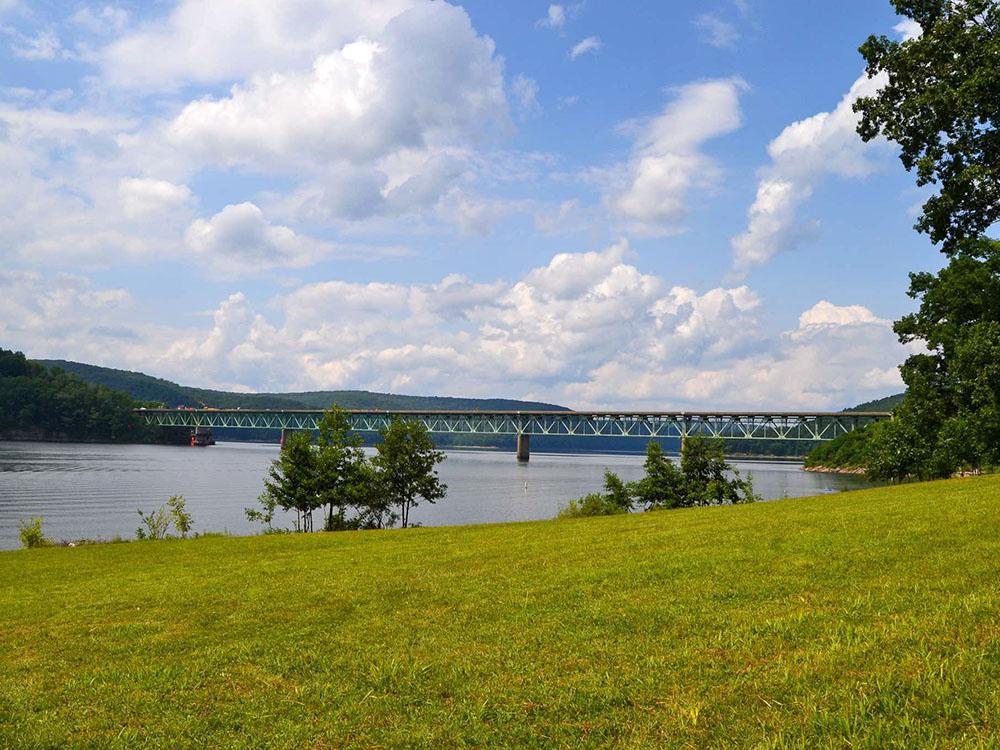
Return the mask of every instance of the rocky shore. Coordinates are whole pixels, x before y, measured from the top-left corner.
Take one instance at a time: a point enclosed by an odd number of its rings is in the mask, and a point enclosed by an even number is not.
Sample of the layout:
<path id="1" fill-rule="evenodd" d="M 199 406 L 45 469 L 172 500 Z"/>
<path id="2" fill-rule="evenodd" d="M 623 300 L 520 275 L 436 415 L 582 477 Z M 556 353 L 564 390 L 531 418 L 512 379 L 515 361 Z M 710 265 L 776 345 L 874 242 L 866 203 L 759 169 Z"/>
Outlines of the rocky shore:
<path id="1" fill-rule="evenodd" d="M 864 475 L 866 472 L 863 467 L 838 467 L 816 466 L 804 466 L 802 470 L 809 472 L 838 474 L 857 475 Z"/>

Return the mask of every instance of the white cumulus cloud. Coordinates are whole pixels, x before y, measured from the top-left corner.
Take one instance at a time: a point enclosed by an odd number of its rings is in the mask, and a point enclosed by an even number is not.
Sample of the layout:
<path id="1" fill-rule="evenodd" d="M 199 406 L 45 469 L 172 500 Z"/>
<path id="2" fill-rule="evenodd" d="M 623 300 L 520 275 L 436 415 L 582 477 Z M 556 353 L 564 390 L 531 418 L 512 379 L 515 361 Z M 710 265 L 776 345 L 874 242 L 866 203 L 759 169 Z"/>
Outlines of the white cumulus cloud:
<path id="1" fill-rule="evenodd" d="M 0 333 L 6 342 L 37 356 L 61 356 L 138 369 L 209 386 L 246 389 L 366 388 L 424 394 L 531 397 L 578 407 L 647 408 L 770 408 L 837 409 L 894 391 L 900 384 L 896 367 L 909 351 L 897 342 L 889 324 L 865 307 L 821 301 L 802 313 L 797 326 L 775 336 L 762 330 L 763 302 L 747 285 L 696 290 L 642 271 L 625 240 L 598 251 L 563 253 L 514 279 L 483 282 L 452 273 L 426 284 L 323 280 L 299 285 L 261 305 L 239 291 L 228 295 L 212 310 L 207 323 L 187 322 L 168 327 L 143 321 L 127 291 L 98 288 L 78 277 L 45 277 L 36 273 L 0 272 Z M 301 239 L 264 221 L 251 207 L 236 206 L 200 226 L 199 242 L 222 251 L 235 244 L 266 264 L 269 253 L 294 252 Z"/>
<path id="2" fill-rule="evenodd" d="M 747 86 L 739 78 L 694 82 L 678 89 L 674 100 L 667 104 L 660 115 L 638 124 L 632 156 L 627 164 L 612 172 L 613 183 L 608 200 L 613 211 L 625 220 L 631 230 L 647 234 L 656 234 L 673 230 L 687 212 L 689 195 L 694 190 L 711 188 L 719 179 L 720 169 L 714 160 L 701 151 L 705 142 L 738 129 L 742 121 L 738 97 Z"/>
<path id="3" fill-rule="evenodd" d="M 876 167 L 868 156 L 876 145 L 864 143 L 856 131 L 858 116 L 851 107 L 858 98 L 874 94 L 885 82 L 881 76 L 872 79 L 862 74 L 832 111 L 822 112 L 787 126 L 767 147 L 772 162 L 762 169 L 756 196 L 748 211 L 748 223 L 745 231 L 731 240 L 734 272 L 743 276 L 752 268 L 766 263 L 780 253 L 791 249 L 815 231 L 815 224 L 798 221 L 797 213 L 800 206 L 808 200 L 821 180 L 829 175 L 851 178 L 864 177 Z"/>

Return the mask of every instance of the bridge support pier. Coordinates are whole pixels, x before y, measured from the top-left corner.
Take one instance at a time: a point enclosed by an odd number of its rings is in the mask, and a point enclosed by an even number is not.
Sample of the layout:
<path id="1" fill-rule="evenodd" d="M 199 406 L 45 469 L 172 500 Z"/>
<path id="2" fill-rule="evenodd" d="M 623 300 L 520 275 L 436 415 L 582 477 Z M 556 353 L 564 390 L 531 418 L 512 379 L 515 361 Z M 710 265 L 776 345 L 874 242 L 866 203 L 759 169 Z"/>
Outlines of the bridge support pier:
<path id="1" fill-rule="evenodd" d="M 517 443 L 516 454 L 518 462 L 528 462 L 530 457 L 530 435 L 525 433 L 519 433 L 517 436 Z"/>
<path id="2" fill-rule="evenodd" d="M 282 429 L 281 432 L 280 439 L 280 443 L 279 443 L 281 447 L 285 447 L 284 446 L 286 442 L 286 436 L 288 432 L 288 430 L 286 429 Z"/>

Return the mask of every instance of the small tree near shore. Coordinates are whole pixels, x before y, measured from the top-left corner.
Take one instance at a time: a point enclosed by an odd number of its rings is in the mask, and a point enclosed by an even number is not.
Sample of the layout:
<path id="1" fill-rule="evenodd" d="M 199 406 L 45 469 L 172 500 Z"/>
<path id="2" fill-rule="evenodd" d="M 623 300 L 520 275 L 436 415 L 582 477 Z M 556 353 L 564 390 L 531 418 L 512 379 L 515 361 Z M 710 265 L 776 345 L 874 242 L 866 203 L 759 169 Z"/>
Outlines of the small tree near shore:
<path id="1" fill-rule="evenodd" d="M 432 503 L 446 496 L 447 486 L 439 481 L 434 467 L 446 458 L 443 452 L 436 450 L 426 428 L 419 422 L 394 419 L 382 433 L 383 440 L 376 448 L 376 454 L 372 460 L 374 471 L 376 501 L 398 507 L 402 527 L 406 528 L 410 521 L 410 512 L 421 500 Z"/>
<path id="2" fill-rule="evenodd" d="M 573 501 L 559 513 L 559 517 L 609 515 L 629 511 L 635 503 L 645 506 L 646 510 L 729 504 L 749 503 L 760 499 L 754 492 L 751 475 L 743 478 L 737 470 L 725 462 L 722 441 L 710 441 L 700 437 L 688 437 L 683 444 L 679 466 L 664 453 L 660 445 L 654 441 L 648 442 L 644 478 L 627 484 L 611 471 L 605 471 L 605 494 L 594 493 Z"/>
<path id="3" fill-rule="evenodd" d="M 322 500 L 317 490 L 318 484 L 318 468 L 317 453 L 314 449 L 312 435 L 308 432 L 290 432 L 286 437 L 278 458 L 273 461 L 265 482 L 264 497 L 266 502 L 261 501 L 265 506 L 273 501 L 275 506 L 296 513 L 295 530 L 306 532 L 313 530 L 312 512 L 321 506 Z"/>

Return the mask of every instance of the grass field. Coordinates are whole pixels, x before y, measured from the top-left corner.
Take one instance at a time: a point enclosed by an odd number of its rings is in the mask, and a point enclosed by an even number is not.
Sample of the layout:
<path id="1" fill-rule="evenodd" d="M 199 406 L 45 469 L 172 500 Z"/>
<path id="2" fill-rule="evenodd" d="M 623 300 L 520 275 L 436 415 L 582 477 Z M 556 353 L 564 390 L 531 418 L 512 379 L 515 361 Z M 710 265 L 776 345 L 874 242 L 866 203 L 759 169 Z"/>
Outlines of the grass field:
<path id="1" fill-rule="evenodd" d="M 136 543 L 0 553 L 0 747 L 659 747 L 866 748 L 1000 747 L 1000 476 L 732 507 L 510 525 Z"/>

